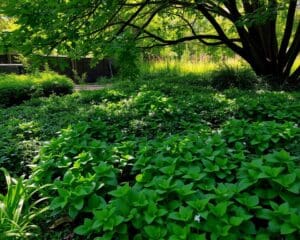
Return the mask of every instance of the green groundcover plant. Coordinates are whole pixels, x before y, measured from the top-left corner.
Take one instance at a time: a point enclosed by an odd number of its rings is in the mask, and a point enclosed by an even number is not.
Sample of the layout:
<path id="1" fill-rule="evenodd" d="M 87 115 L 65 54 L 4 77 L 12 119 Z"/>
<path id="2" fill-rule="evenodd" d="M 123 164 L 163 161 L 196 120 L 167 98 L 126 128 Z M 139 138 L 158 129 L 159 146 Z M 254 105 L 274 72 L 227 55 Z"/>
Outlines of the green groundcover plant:
<path id="1" fill-rule="evenodd" d="M 7 106 L 18 104 L 33 97 L 44 96 L 48 96 L 52 94 L 64 95 L 65 94 L 72 93 L 73 89 L 73 84 L 71 80 L 64 76 L 61 76 L 55 73 L 51 72 L 44 72 L 46 73 L 41 73 L 26 75 L 16 75 L 12 74 L 8 75 L 0 75 L 0 105 Z"/>
<path id="2" fill-rule="evenodd" d="M 291 122 L 281 124 L 273 121 L 255 122 L 251 123 L 245 120 L 229 120 L 217 131 L 188 132 L 169 136 L 164 136 L 151 140 L 143 138 L 121 138 L 118 131 L 112 132 L 102 122 L 83 123 L 63 131 L 59 137 L 43 147 L 37 160 L 38 164 L 33 170 L 33 180 L 38 184 L 54 183 L 52 188 L 43 193 L 52 198 L 50 206 L 53 216 L 68 216 L 73 223 L 75 233 L 89 239 L 241 239 L 272 239 L 276 238 L 295 239 L 300 238 L 300 196 L 300 170 L 298 157 L 300 133 L 298 126 Z"/>
<path id="3" fill-rule="evenodd" d="M 114 85 L 113 89 L 90 92 L 80 92 L 62 97 L 34 98 L 21 105 L 0 109 L 0 164 L 8 169 L 12 176 L 30 175 L 30 183 L 39 186 L 50 183 L 49 187 L 39 192 L 49 199 L 50 212 L 39 216 L 38 224 L 42 229 L 38 239 L 124 239 L 241 239 L 295 239 L 299 239 L 299 158 L 300 154 L 299 131 L 299 93 L 260 91 L 242 91 L 238 89 L 229 89 L 218 93 L 209 84 L 203 85 L 203 79 L 185 77 L 168 78 L 145 78 L 137 82 L 124 80 Z M 33 171 L 28 166 L 36 154 Z M 5 194 L 5 181 L 0 179 L 1 188 Z"/>

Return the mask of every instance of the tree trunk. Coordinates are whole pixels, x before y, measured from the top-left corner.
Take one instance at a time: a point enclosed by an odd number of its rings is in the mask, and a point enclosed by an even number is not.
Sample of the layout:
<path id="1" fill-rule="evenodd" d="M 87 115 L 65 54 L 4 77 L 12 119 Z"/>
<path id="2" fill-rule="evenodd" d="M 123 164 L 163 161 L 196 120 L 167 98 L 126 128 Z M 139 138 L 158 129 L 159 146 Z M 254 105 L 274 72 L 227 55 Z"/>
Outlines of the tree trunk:
<path id="1" fill-rule="evenodd" d="M 261 2 L 266 8 L 269 8 L 273 11 L 274 15 L 267 20 L 250 25 L 242 25 L 236 24 L 242 16 L 237 7 L 236 1 L 226 2 L 226 6 L 230 12 L 231 20 L 234 23 L 242 44 L 242 51 L 237 52 L 225 41 L 223 43 L 229 47 L 248 62 L 258 76 L 260 76 L 266 80 L 269 84 L 277 88 L 289 85 L 300 85 L 300 65 L 293 73 L 291 70 L 294 63 L 300 51 L 300 23 L 299 23 L 293 35 L 293 28 L 295 17 L 295 13 L 297 4 L 297 0 L 290 0 L 284 34 L 280 45 L 278 42 L 276 30 L 277 13 L 277 2 L 272 0 L 269 1 Z M 258 8 L 259 1 L 243 1 L 243 5 L 244 9 L 247 14 L 253 14 Z"/>
<path id="2" fill-rule="evenodd" d="M 249 54 L 248 58 L 244 58 L 249 64 L 252 68 L 256 74 L 258 76 L 262 78 L 271 86 L 277 88 L 284 87 L 288 86 L 289 88 L 292 86 L 296 87 L 300 86 L 300 66 L 293 71 L 286 72 L 284 66 L 285 66 L 289 65 L 289 61 L 284 64 L 277 58 L 271 59 L 264 55 L 264 59 L 258 59 L 258 55 L 253 55 L 253 52 L 249 52 Z"/>

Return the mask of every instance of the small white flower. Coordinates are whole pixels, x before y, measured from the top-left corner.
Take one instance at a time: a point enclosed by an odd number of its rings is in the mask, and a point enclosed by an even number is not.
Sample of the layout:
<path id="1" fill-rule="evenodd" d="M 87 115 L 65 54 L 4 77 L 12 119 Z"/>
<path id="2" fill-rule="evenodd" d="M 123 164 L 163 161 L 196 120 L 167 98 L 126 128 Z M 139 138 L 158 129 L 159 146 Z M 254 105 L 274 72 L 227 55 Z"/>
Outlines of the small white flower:
<path id="1" fill-rule="evenodd" d="M 200 223 L 201 219 L 201 215 L 199 214 L 198 214 L 194 216 L 194 221 Z"/>

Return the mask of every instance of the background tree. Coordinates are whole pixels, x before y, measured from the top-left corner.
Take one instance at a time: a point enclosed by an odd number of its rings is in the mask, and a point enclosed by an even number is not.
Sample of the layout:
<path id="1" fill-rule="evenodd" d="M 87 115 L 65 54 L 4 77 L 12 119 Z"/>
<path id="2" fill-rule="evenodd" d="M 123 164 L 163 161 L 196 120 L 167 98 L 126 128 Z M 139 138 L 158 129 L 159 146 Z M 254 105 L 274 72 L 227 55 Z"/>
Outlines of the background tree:
<path id="1" fill-rule="evenodd" d="M 5 1 L 1 1 L 0 4 L 0 54 L 8 54 L 10 51 L 9 47 L 10 43 L 9 44 L 8 36 L 11 31 L 15 30 L 17 26 L 13 23 L 16 21 L 12 18 L 11 18 L 4 14 Z"/>
<path id="2" fill-rule="evenodd" d="M 234 52 L 246 60 L 257 74 L 271 79 L 273 84 L 280 85 L 287 83 L 294 84 L 299 82 L 300 65 L 292 72 L 292 67 L 300 50 L 300 31 L 299 10 L 297 6 L 297 0 L 172 0 L 165 1 L 155 0 L 28 0 L 8 0 L 4 8 L 7 15 L 18 18 L 19 29 L 15 33 L 15 38 L 23 43 L 19 48 L 26 52 L 34 52 L 41 49 L 49 53 L 55 49 L 61 52 L 67 52 L 75 57 L 92 53 L 97 59 L 107 54 L 125 51 L 132 52 L 135 46 L 139 48 L 150 48 L 177 44 L 189 41 L 196 41 L 209 46 L 225 45 Z"/>

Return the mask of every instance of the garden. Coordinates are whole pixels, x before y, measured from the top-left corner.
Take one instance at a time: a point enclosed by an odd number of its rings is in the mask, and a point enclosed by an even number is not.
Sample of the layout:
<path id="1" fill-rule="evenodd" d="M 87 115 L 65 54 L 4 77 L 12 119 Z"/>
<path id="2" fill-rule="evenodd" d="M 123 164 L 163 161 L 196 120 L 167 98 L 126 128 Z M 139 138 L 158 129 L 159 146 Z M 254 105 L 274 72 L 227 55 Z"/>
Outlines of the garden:
<path id="1" fill-rule="evenodd" d="M 164 3 L 153 1 L 111 1 L 112 7 L 105 1 L 48 1 L 35 1 L 14 0 L 0 3 L 0 31 L 1 27 L 1 14 L 5 14 L 4 23 L 14 18 L 19 27 L 12 27 L 11 35 L 0 35 L 15 46 L 17 41 L 23 41 L 23 45 L 15 49 L 25 55 L 26 50 L 40 49 L 38 53 L 47 53 L 48 47 L 56 53 L 68 54 L 76 59 L 78 54 L 84 56 L 92 51 L 94 59 L 108 53 L 114 57 L 118 74 L 110 78 L 99 77 L 96 84 L 104 88 L 99 90 L 75 90 L 75 80 L 52 71 L 46 66 L 43 71 L 34 60 L 34 54 L 23 59 L 27 74 L 0 74 L 0 240 L 81 240 L 203 240 L 276 239 L 295 240 L 300 238 L 300 130 L 299 55 L 299 26 L 290 19 L 299 16 L 297 1 L 275 1 L 278 5 L 268 5 L 270 1 L 262 1 L 259 8 L 252 2 L 244 6 L 243 18 L 237 21 L 239 40 L 232 33 L 218 17 L 212 18 L 216 14 L 233 21 L 239 12 L 233 1 L 194 1 L 169 1 Z M 273 18 L 269 15 L 278 7 L 278 22 L 285 12 L 287 19 L 287 30 L 280 35 L 281 50 L 277 49 L 284 60 L 272 62 L 269 56 L 258 56 L 253 49 L 246 55 L 248 44 L 244 29 L 255 34 L 256 26 L 271 27 Z M 186 17 L 194 14 L 197 10 L 206 18 L 198 21 L 210 22 L 219 35 L 194 35 L 200 42 L 221 41 L 229 48 L 216 49 L 212 42 L 202 49 L 193 42 L 181 48 L 174 44 L 190 41 L 185 31 L 178 37 L 170 26 L 169 30 L 178 40 L 166 40 L 156 35 L 160 31 L 164 36 L 166 29 L 154 30 L 167 14 L 174 26 L 177 17 L 194 31 L 198 29 L 190 23 Z M 96 49 L 97 38 L 105 40 L 117 33 L 120 37 Z M 136 42 L 148 47 L 146 52 L 138 53 L 139 45 L 133 46 L 133 34 L 137 34 Z M 195 61 L 194 49 L 205 59 Z M 253 43 L 257 48 L 266 47 L 263 41 Z M 40 6 L 53 9 L 46 16 Z M 69 32 L 62 31 L 69 20 Z M 28 14 L 28 9 L 35 10 L 33 15 Z M 51 17 L 60 21 L 47 22 Z M 150 35 L 156 42 L 147 41 Z M 271 39 L 261 33 L 262 38 Z M 129 27 L 136 31 L 124 30 Z M 189 11 L 182 13 L 183 7 Z M 83 81 L 85 76 L 77 76 Z M 161 10 L 160 16 L 154 17 Z"/>
<path id="2" fill-rule="evenodd" d="M 68 235 L 75 239 L 179 239 L 240 239 L 241 235 L 248 239 L 272 239 L 278 236 L 294 239 L 299 238 L 300 220 L 299 214 L 300 172 L 299 163 L 300 147 L 300 134 L 299 123 L 300 95 L 296 92 L 257 90 L 243 90 L 232 88 L 221 91 L 212 88 L 213 82 L 207 79 L 213 75 L 205 72 L 202 76 L 184 75 L 167 76 L 149 73 L 136 81 L 115 79 L 112 87 L 102 90 L 76 92 L 68 95 L 33 98 L 19 105 L 1 108 L 1 164 L 13 178 L 6 173 L 6 178 L 1 178 L 2 189 L 8 189 L 1 198 L 1 229 L 8 238 L 62 239 Z"/>

